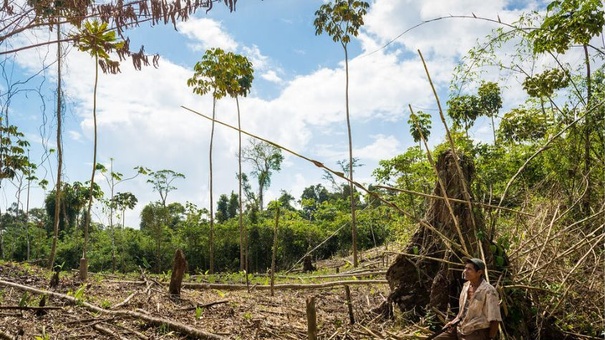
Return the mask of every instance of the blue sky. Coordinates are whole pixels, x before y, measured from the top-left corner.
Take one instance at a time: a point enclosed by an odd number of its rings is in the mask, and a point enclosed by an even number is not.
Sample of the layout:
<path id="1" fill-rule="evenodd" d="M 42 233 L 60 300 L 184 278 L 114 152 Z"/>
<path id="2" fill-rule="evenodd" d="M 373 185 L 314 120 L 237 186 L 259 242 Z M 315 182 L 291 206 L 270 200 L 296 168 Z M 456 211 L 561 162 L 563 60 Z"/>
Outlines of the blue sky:
<path id="1" fill-rule="evenodd" d="M 113 168 L 128 177 L 139 164 L 154 170 L 169 169 L 183 173 L 187 178 L 174 182 L 178 189 L 169 194 L 168 201 L 191 202 L 201 207 L 208 207 L 208 156 L 210 123 L 182 109 L 181 105 L 211 115 L 211 96 L 195 96 L 185 84 L 206 48 L 218 47 L 244 55 L 254 63 L 255 77 L 251 94 L 240 101 L 243 129 L 271 140 L 334 168 L 349 155 L 345 118 L 343 49 L 326 35 L 316 36 L 313 25 L 314 13 L 323 2 L 319 0 L 239 0 L 234 14 L 219 3 L 207 14 L 201 11 L 174 30 L 171 25 L 150 28 L 146 23 L 128 33 L 133 51 L 143 44 L 147 53 L 160 53 L 160 67 L 135 71 L 128 60 L 122 64 L 120 75 L 100 75 L 98 98 L 99 161 L 108 167 L 113 157 Z M 371 173 L 380 160 L 395 157 L 414 144 L 407 125 L 409 106 L 433 114 L 432 145 L 444 139 L 435 101 L 416 51 L 421 49 L 439 93 L 440 100 L 445 104 L 454 67 L 464 53 L 497 26 L 486 21 L 450 18 L 423 25 L 401 36 L 402 32 L 426 20 L 452 15 L 477 15 L 509 22 L 516 20 L 521 12 L 539 8 L 540 2 L 456 0 L 447 1 L 375 0 L 371 4 L 361 35 L 349 45 L 351 86 L 350 91 L 354 154 L 364 166 L 357 169 L 355 179 L 366 184 L 372 182 Z M 11 106 L 10 122 L 25 132 L 32 143 L 31 152 L 33 160 L 41 160 L 39 176 L 53 183 L 56 171 L 55 156 L 45 157 L 44 149 L 54 148 L 53 87 L 56 80 L 54 60 L 56 46 L 18 52 L 14 57 L 15 73 L 9 81 L 25 79 L 45 66 L 43 92 L 45 102 L 32 93 L 15 98 Z M 92 155 L 92 89 L 94 77 L 94 62 L 89 56 L 65 44 L 66 59 L 63 89 L 67 95 L 64 138 L 66 180 L 84 182 L 90 178 Z M 237 132 L 217 126 L 214 145 L 215 203 L 220 194 L 237 191 Z M 274 175 L 265 201 L 278 197 L 283 189 L 298 199 L 304 187 L 324 182 L 321 170 L 287 154 L 281 172 Z M 137 227 L 139 211 L 146 203 L 160 199 L 142 177 L 117 185 L 115 191 L 130 191 L 139 198 L 135 211 L 127 212 L 127 225 Z M 222 99 L 217 106 L 217 119 L 236 125 L 235 101 Z M 40 31 L 21 35 L 0 44 L 2 50 L 36 40 L 49 39 L 47 33 Z M 524 101 L 524 96 L 515 79 L 511 79 L 504 94 L 505 105 L 512 106 Z M 15 200 L 17 184 L 3 181 L 0 203 L 3 212 Z M 481 121 L 470 132 L 472 138 L 491 142 L 491 126 Z M 30 206 L 40 208 L 45 192 L 41 188 L 33 188 Z M 106 224 L 107 218 L 97 207 L 94 217 Z M 35 88 L 42 78 L 36 78 L 22 88 Z M 498 73 L 485 75 L 487 80 L 496 80 Z M 7 81 L 3 79 L 0 88 L 5 93 Z"/>

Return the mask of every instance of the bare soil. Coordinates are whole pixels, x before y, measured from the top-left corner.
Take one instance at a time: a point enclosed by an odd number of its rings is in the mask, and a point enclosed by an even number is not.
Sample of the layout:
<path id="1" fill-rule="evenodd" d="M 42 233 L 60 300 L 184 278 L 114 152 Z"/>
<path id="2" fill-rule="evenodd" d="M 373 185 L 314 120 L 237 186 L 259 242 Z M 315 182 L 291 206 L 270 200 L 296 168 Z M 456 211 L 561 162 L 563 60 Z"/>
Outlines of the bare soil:
<path id="1" fill-rule="evenodd" d="M 176 299 L 168 294 L 168 276 L 156 276 L 144 273 L 127 276 L 92 274 L 85 283 L 78 280 L 77 272 L 61 274 L 59 285 L 53 289 L 48 288 L 51 273 L 38 267 L 15 263 L 0 263 L 0 338 L 17 339 L 186 339 L 206 338 L 204 334 L 188 333 L 187 328 L 216 338 L 235 339 L 308 339 L 306 301 L 311 297 L 315 297 L 318 339 L 397 339 L 424 338 L 429 333 L 426 328 L 415 325 L 402 326 L 402 321 L 383 321 L 370 310 L 381 303 L 389 293 L 388 283 L 375 283 L 384 279 L 384 267 L 378 262 L 356 271 L 361 275 L 346 277 L 336 274 L 335 268 L 345 263 L 323 263 L 318 266 L 326 269 L 319 274 L 290 274 L 277 280 L 274 295 L 267 289 L 268 277 L 255 278 L 247 290 L 242 275 L 228 275 L 211 277 L 204 275 L 188 277 L 183 284 L 180 298 Z M 324 288 L 317 286 L 349 280 L 355 323 L 351 325 L 344 283 Z M 16 285 L 59 294 L 47 294 L 45 307 L 54 309 L 29 309 L 39 306 L 43 295 L 33 290 L 28 291 Z M 196 284 L 200 286 L 205 283 L 207 287 L 190 287 Z M 376 271 L 374 276 L 368 271 Z M 279 285 L 289 285 L 289 289 Z M 370 280 L 374 283 L 361 283 Z"/>

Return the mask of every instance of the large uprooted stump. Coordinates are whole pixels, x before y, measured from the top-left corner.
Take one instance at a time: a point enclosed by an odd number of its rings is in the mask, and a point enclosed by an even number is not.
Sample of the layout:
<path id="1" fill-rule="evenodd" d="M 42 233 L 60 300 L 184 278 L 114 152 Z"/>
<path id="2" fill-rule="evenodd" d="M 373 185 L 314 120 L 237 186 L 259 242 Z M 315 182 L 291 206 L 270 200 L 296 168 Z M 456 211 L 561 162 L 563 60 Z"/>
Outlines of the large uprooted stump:
<path id="1" fill-rule="evenodd" d="M 477 207 L 470 209 L 465 197 L 464 188 L 469 190 L 474 173 L 473 161 L 465 155 L 458 154 L 459 171 L 455 161 L 456 154 L 449 150 L 438 156 L 436 165 L 441 183 L 437 181 L 433 194 L 443 199 L 430 198 L 426 213 L 417 230 L 402 254 L 398 256 L 385 275 L 392 292 L 383 304 L 372 310 L 388 318 L 393 317 L 393 307 L 397 306 L 407 318 L 418 320 L 422 317 L 433 318 L 433 323 L 438 324 L 445 319 L 451 319 L 458 313 L 458 299 L 463 284 L 462 273 L 464 258 L 468 256 L 485 259 L 490 283 L 495 284 L 509 281 L 506 255 L 501 248 L 491 243 L 485 229 L 483 217 Z M 534 313 L 530 312 L 530 304 L 526 299 L 517 297 L 513 302 L 519 306 L 507 306 L 509 313 L 512 307 L 516 312 L 513 329 L 507 333 L 510 339 L 530 339 L 536 331 L 531 324 Z M 504 325 L 509 321 L 506 316 L 503 311 Z M 449 199 L 451 211 L 446 202 L 445 196 Z M 443 195 L 442 184 L 447 195 Z M 460 230 L 456 228 L 455 217 Z M 484 235 L 481 240 L 477 235 Z M 504 298 L 504 304 L 509 300 Z"/>
<path id="2" fill-rule="evenodd" d="M 463 282 L 461 276 L 461 266 L 457 266 L 465 255 L 463 249 L 472 257 L 481 257 L 475 230 L 483 228 L 483 220 L 478 216 L 472 216 L 468 204 L 450 200 L 453 217 L 445 199 L 431 198 L 425 215 L 418 229 L 412 237 L 403 254 L 399 255 L 385 274 L 392 291 L 387 301 L 396 305 L 403 311 L 413 311 L 419 316 L 423 316 L 431 310 L 446 311 L 449 304 L 457 307 L 457 297 Z M 461 179 L 454 160 L 455 154 L 448 150 L 439 156 L 436 165 L 442 185 L 446 188 L 447 197 L 451 199 L 464 200 L 464 185 L 468 188 L 475 170 L 472 161 L 461 154 L 458 161 L 464 177 L 464 184 Z M 444 197 L 440 183 L 437 182 L 432 195 Z M 454 215 L 458 222 L 460 234 L 453 219 Z M 421 255 L 419 256 L 408 256 L 404 254 Z M 390 313 L 389 308 L 382 313 Z M 461 243 L 460 233 L 464 237 Z"/>

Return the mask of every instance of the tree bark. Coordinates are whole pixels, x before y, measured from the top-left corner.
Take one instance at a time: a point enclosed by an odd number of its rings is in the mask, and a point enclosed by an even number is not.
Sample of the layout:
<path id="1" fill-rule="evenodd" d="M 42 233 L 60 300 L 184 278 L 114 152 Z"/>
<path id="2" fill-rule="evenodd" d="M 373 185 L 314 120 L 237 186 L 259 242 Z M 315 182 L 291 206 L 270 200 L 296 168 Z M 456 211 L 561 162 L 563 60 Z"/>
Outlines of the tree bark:
<path id="1" fill-rule="evenodd" d="M 309 297 L 306 301 L 306 310 L 308 326 L 308 330 L 307 332 L 309 340 L 317 340 L 317 323 L 316 316 L 315 301 L 315 297 Z"/>
<path id="2" fill-rule="evenodd" d="M 422 316 L 433 309 L 445 311 L 450 305 L 457 309 L 459 292 L 463 282 L 459 272 L 463 266 L 453 266 L 463 262 L 463 254 L 457 245 L 466 244 L 472 256 L 481 257 L 476 236 L 472 230 L 471 213 L 467 204 L 455 201 L 450 202 L 451 210 L 443 199 L 429 198 L 429 207 L 422 221 L 403 254 L 398 255 L 395 262 L 388 268 L 386 276 L 392 292 L 387 299 L 404 311 L 417 310 Z M 435 166 L 445 190 L 437 182 L 433 191 L 434 196 L 444 196 L 462 201 L 464 197 L 463 190 L 464 186 L 469 187 L 474 171 L 474 167 L 470 159 L 463 155 L 457 155 L 450 150 L 439 155 Z M 453 157 L 460 157 L 459 162 L 462 168 L 463 178 L 460 178 Z M 483 226 L 483 220 L 478 216 L 474 216 L 480 230 Z M 456 222 L 462 228 L 463 240 L 455 227 Z M 382 310 L 384 316 L 389 316 L 389 309 Z M 419 255 L 421 256 L 409 256 L 405 254 Z"/>
<path id="3" fill-rule="evenodd" d="M 55 203 L 53 223 L 53 236 L 50 255 L 49 258 L 48 269 L 53 270 L 56 253 L 56 249 L 59 231 L 61 195 L 61 186 L 62 182 L 61 178 L 63 162 L 62 131 L 62 79 L 61 77 L 62 73 L 61 69 L 62 59 L 62 46 L 60 42 L 58 42 L 57 51 L 57 120 L 57 133 L 56 137 L 57 147 L 57 174 L 55 194 Z M 57 26 L 57 38 L 59 39 L 61 28 L 60 22 Z"/>
<path id="4" fill-rule="evenodd" d="M 393 306 L 397 306 L 400 310 L 418 318 L 425 317 L 430 320 L 433 315 L 445 313 L 446 320 L 451 320 L 458 311 L 458 300 L 463 282 L 461 274 L 465 257 L 459 245 L 465 243 L 471 256 L 484 259 L 486 266 L 486 279 L 493 284 L 497 282 L 501 301 L 508 313 L 502 313 L 503 328 L 510 339 L 550 338 L 565 339 L 565 335 L 552 326 L 544 325 L 538 329 L 536 321 L 538 317 L 533 309 L 530 297 L 518 290 L 505 291 L 502 286 L 513 281 L 506 252 L 488 239 L 483 217 L 477 209 L 470 210 L 464 187 L 469 188 L 474 174 L 474 166 L 471 159 L 449 150 L 439 155 L 436 165 L 440 179 L 445 185 L 446 195 L 442 191 L 441 187 L 437 182 L 432 196 L 447 196 L 450 200 L 452 211 L 447 207 L 444 199 L 429 196 L 429 206 L 415 233 L 403 252 L 388 269 L 386 275 L 391 291 L 386 301 L 372 310 L 390 319 L 393 315 Z M 454 217 L 462 230 L 463 240 L 455 229 Z M 454 157 L 457 157 L 462 171 L 458 171 Z M 483 239 L 477 235 L 484 235 Z"/>
<path id="5" fill-rule="evenodd" d="M 184 255 L 181 249 L 177 249 L 174 257 L 173 266 L 169 288 L 169 294 L 173 297 L 179 298 L 181 290 L 182 282 L 184 276 L 187 270 L 188 265 Z"/>

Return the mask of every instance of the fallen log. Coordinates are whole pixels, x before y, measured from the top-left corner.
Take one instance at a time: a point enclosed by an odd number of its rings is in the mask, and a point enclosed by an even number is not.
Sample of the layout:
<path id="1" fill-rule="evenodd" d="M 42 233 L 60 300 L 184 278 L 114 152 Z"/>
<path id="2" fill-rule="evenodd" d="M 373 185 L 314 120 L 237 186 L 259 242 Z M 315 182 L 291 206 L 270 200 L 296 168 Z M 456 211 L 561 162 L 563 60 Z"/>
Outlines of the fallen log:
<path id="1" fill-rule="evenodd" d="M 225 338 L 215 334 L 202 331 L 188 326 L 178 322 L 166 319 L 154 317 L 133 311 L 119 310 L 108 310 L 78 299 L 74 297 L 59 293 L 35 288 L 3 280 L 0 280 L 0 286 L 6 286 L 38 294 L 52 296 L 69 302 L 75 305 L 83 307 L 94 312 L 116 316 L 128 317 L 136 319 L 140 319 L 157 326 L 164 325 L 168 326 L 171 330 L 199 339 L 208 339 L 212 340 L 217 339 L 223 339 Z"/>
<path id="2" fill-rule="evenodd" d="M 274 285 L 274 289 L 292 289 L 294 290 L 299 289 L 317 289 L 328 288 L 347 285 L 383 284 L 389 283 L 388 281 L 383 279 L 378 280 L 356 280 L 334 281 L 316 284 L 282 284 Z M 192 289 L 206 289 L 229 290 L 242 290 L 247 289 L 247 286 L 242 284 L 221 284 L 199 283 L 183 283 L 183 286 Z M 255 285 L 250 288 L 258 290 L 271 290 L 271 285 Z"/>

